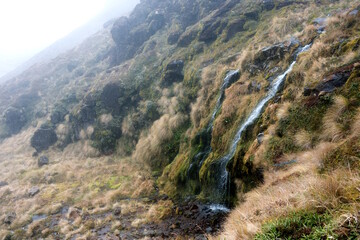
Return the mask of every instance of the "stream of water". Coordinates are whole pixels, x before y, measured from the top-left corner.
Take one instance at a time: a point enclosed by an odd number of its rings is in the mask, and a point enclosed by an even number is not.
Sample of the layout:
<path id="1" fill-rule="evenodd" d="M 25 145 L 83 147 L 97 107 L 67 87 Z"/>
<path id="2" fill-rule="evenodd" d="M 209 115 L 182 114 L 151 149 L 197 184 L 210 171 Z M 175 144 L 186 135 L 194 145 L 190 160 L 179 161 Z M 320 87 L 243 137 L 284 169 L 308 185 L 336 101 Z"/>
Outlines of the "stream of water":
<path id="1" fill-rule="evenodd" d="M 301 53 L 308 50 L 311 46 L 311 44 L 305 46 L 298 49 L 295 56 L 295 60 L 293 61 L 285 72 L 279 76 L 272 82 L 270 90 L 267 93 L 266 97 L 261 100 L 254 109 L 246 120 L 242 123 L 237 132 L 232 142 L 229 150 L 227 154 L 217 161 L 220 163 L 220 177 L 219 184 L 218 188 L 224 199 L 229 195 L 230 187 L 230 177 L 226 167 L 229 161 L 234 157 L 236 150 L 238 144 L 241 139 L 242 135 L 246 129 L 254 123 L 260 116 L 262 112 L 264 107 L 277 93 L 280 87 L 286 78 L 287 75 L 291 72 L 293 68 L 296 63 L 296 57 Z"/>
<path id="2" fill-rule="evenodd" d="M 205 134 L 207 139 L 205 144 L 203 148 L 194 156 L 194 160 L 193 161 L 190 165 L 188 172 L 188 176 L 193 169 L 194 167 L 198 167 L 196 171 L 197 173 L 200 169 L 203 163 L 211 152 L 212 150 L 211 146 L 211 142 L 213 126 L 217 113 L 218 113 L 222 106 L 223 101 L 225 97 L 225 90 L 231 86 L 239 77 L 239 70 L 230 70 L 225 77 L 223 81 L 223 83 L 220 89 L 220 93 L 210 119 L 210 120 L 205 129 Z"/>

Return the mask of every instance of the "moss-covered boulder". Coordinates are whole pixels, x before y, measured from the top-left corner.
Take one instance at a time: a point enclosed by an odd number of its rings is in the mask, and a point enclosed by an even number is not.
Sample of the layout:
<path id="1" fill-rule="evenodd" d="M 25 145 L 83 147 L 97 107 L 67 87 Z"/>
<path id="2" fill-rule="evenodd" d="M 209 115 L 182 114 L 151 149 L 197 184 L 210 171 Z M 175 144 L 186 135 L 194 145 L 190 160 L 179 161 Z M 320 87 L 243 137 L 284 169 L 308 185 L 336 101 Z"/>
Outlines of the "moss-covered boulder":
<path id="1" fill-rule="evenodd" d="M 36 149 L 37 152 L 41 152 L 48 149 L 48 148 L 56 143 L 58 139 L 57 135 L 53 128 L 47 124 L 46 124 L 42 126 L 36 131 L 31 139 L 31 146 Z"/>
<path id="2" fill-rule="evenodd" d="M 10 135 L 19 133 L 21 129 L 25 126 L 26 122 L 26 117 L 25 112 L 23 109 L 13 108 L 15 107 L 10 107 L 5 111 L 3 116 L 5 124 Z"/>

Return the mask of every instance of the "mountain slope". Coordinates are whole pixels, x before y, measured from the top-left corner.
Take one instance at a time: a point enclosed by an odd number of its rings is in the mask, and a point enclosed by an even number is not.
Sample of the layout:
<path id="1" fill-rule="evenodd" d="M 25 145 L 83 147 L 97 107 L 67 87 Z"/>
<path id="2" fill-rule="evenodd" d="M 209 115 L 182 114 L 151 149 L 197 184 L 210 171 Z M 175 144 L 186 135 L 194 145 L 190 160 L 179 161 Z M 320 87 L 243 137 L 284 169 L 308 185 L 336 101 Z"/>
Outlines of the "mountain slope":
<path id="1" fill-rule="evenodd" d="M 2 226 L 1 235 L 20 239 L 26 237 L 96 238 L 197 237 L 218 233 L 221 239 L 308 237 L 315 238 L 357 236 L 356 214 L 359 193 L 356 189 L 358 169 L 359 61 L 359 1 L 223 1 L 219 0 L 207 1 L 156 1 L 149 0 L 141 2 L 129 16 L 120 18 L 72 50 L 48 62 L 31 67 L 11 81 L 2 84 L 0 91 L 1 131 L 1 176 L 4 186 L 0 188 Z M 229 207 L 236 207 L 225 222 L 223 232 L 218 232 Z M 349 217 L 345 223 L 341 221 L 345 213 Z M 309 226 L 301 226 L 300 221 L 307 221 Z"/>

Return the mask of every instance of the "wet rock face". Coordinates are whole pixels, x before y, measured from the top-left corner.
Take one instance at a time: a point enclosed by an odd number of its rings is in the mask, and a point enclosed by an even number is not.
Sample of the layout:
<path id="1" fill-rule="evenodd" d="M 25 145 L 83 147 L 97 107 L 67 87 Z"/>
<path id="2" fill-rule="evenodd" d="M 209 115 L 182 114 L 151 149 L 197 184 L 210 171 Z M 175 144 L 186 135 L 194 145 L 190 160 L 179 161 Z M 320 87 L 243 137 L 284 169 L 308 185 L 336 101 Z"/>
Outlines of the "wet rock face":
<path id="1" fill-rule="evenodd" d="M 48 165 L 49 163 L 49 159 L 45 156 L 41 156 L 38 160 L 38 166 L 41 167 L 45 165 Z"/>
<path id="2" fill-rule="evenodd" d="M 175 60 L 168 64 L 163 75 L 162 81 L 162 85 L 165 86 L 169 86 L 175 82 L 178 82 L 183 80 L 184 78 L 183 71 L 184 65 L 184 61 L 182 60 Z"/>
<path id="3" fill-rule="evenodd" d="M 18 109 L 19 108 L 10 107 L 5 111 L 4 116 L 5 123 L 9 130 L 10 135 L 19 133 L 21 129 L 25 126 L 26 122 L 26 118 L 24 110 Z"/>
<path id="4" fill-rule="evenodd" d="M 54 129 L 51 128 L 47 126 L 42 126 L 41 128 L 36 131 L 31 139 L 31 146 L 36 149 L 37 152 L 41 152 L 48 149 L 48 148 L 56 143 L 58 139 Z"/>

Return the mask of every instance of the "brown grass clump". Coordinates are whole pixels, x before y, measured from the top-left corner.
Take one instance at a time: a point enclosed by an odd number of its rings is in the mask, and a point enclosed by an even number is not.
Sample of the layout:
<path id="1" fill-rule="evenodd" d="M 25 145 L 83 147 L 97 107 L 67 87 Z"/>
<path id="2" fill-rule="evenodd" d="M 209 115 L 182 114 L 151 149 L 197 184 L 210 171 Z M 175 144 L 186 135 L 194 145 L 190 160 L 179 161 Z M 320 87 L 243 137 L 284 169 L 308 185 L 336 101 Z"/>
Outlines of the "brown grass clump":
<path id="1" fill-rule="evenodd" d="M 333 142 L 337 142 L 343 138 L 343 133 L 341 128 L 340 125 L 337 120 L 346 109 L 348 105 L 347 99 L 341 96 L 336 96 L 334 100 L 334 104 L 328 110 L 323 120 L 323 131 L 321 137 L 324 141 L 325 140 Z"/>

